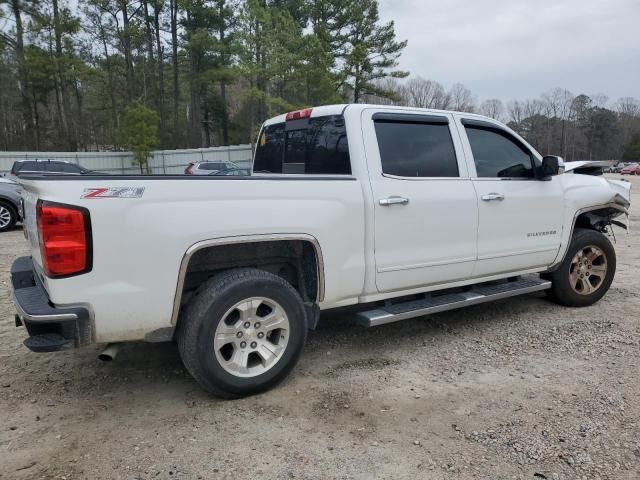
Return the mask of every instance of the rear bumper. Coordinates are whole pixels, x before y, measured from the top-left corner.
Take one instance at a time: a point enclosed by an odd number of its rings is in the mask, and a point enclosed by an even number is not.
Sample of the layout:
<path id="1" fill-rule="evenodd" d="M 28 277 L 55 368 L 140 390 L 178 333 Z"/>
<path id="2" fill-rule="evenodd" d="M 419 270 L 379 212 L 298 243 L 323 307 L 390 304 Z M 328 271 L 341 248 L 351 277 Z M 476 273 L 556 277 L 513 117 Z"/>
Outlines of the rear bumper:
<path id="1" fill-rule="evenodd" d="M 11 269 L 11 278 L 13 290 L 13 300 L 17 311 L 16 318 L 16 326 L 24 325 L 29 335 L 23 344 L 33 351 L 40 352 L 47 352 L 56 351 L 66 348 L 82 346 L 91 343 L 91 324 L 88 310 L 82 307 L 57 308 L 53 306 L 49 300 L 47 293 L 34 274 L 32 257 L 20 257 L 13 262 Z"/>

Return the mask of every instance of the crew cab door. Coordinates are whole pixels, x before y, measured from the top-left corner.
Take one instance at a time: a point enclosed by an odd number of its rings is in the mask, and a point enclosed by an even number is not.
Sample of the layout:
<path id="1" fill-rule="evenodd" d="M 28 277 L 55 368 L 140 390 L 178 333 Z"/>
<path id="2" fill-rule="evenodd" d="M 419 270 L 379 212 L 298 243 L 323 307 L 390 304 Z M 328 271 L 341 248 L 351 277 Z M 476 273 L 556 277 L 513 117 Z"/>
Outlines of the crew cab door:
<path id="1" fill-rule="evenodd" d="M 472 276 L 477 277 L 546 266 L 552 263 L 559 249 L 563 225 L 563 191 L 557 177 L 543 180 L 536 177 L 536 166 L 539 161 L 526 143 L 499 124 L 456 115 L 457 124 L 460 131 L 477 195 L 479 214 L 478 243 L 478 260 Z"/>
<path id="2" fill-rule="evenodd" d="M 426 116 L 423 112 L 410 113 L 406 110 L 398 111 L 371 108 L 362 112 L 364 141 L 373 199 L 374 221 L 375 277 L 378 291 L 385 292 L 410 289 L 445 283 L 468 278 L 472 273 L 476 258 L 477 210 L 477 197 L 467 170 L 459 139 L 452 129 L 453 116 L 440 113 Z"/>

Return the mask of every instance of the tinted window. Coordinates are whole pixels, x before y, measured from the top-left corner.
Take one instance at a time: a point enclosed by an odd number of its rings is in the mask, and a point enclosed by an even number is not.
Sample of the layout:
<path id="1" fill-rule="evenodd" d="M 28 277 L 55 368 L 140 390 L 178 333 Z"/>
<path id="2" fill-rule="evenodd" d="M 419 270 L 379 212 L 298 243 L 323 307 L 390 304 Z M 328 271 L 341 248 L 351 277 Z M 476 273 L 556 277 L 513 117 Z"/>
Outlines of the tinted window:
<path id="1" fill-rule="evenodd" d="M 23 162 L 16 162 L 12 171 L 15 173 L 22 171 L 24 172 L 43 171 L 43 167 L 42 162 L 30 161 Z"/>
<path id="2" fill-rule="evenodd" d="M 345 124 L 342 116 L 315 117 L 308 120 L 292 122 L 288 125 L 284 123 L 268 126 L 261 132 L 255 157 L 254 173 L 315 174 L 351 174 L 350 162 Z"/>
<path id="3" fill-rule="evenodd" d="M 53 171 L 56 171 L 66 173 L 71 173 L 78 174 L 82 172 L 82 168 L 77 165 L 68 163 L 56 162 L 55 161 L 56 165 L 52 165 Z"/>
<path id="4" fill-rule="evenodd" d="M 459 177 L 458 167 L 454 148 L 448 124 L 417 123 L 386 121 L 375 120 L 375 127 L 382 164 L 383 173 L 405 177 Z"/>
<path id="5" fill-rule="evenodd" d="M 505 132 L 495 131 L 490 129 L 467 126 L 466 130 L 473 154 L 478 177 L 519 178 L 532 178 L 534 174 L 531 155 L 520 142 L 513 139 Z"/>
<path id="6" fill-rule="evenodd" d="M 199 164 L 198 169 L 203 170 L 211 171 L 212 170 L 221 170 L 227 168 L 227 165 L 223 163 L 201 163 L 203 164 Z"/>
<path id="7" fill-rule="evenodd" d="M 49 161 L 45 161 L 47 162 L 42 162 L 44 169 L 45 172 L 64 172 L 65 170 L 65 164 L 61 162 Z"/>
<path id="8" fill-rule="evenodd" d="M 282 173 L 282 166 L 284 151 L 285 128 L 284 123 L 266 126 L 261 132 L 255 155 L 254 168 L 254 172 L 259 173 Z"/>

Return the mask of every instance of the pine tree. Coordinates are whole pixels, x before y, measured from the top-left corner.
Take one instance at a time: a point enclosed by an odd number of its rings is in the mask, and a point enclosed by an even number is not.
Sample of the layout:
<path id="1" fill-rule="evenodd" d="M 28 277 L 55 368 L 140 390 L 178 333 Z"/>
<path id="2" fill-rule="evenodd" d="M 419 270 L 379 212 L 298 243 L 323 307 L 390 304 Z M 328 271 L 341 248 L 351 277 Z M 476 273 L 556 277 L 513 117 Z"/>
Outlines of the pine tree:
<path id="1" fill-rule="evenodd" d="M 339 73 L 343 88 L 349 89 L 354 102 L 358 102 L 363 95 L 374 95 L 382 97 L 386 97 L 394 94 L 379 87 L 376 81 L 389 77 L 400 78 L 408 76 L 407 72 L 392 69 L 398 65 L 398 60 L 408 41 L 397 41 L 393 21 L 379 25 L 378 0 L 351 0 L 341 13 L 344 17 L 337 22 L 344 27 L 338 38 L 343 41 L 345 51 Z"/>

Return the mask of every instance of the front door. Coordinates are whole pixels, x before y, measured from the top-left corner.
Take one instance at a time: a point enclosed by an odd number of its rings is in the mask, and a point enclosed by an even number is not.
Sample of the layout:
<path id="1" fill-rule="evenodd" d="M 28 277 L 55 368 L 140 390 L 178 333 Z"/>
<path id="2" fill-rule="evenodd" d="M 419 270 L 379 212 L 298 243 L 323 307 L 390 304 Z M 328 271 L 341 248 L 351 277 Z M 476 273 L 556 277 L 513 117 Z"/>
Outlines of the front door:
<path id="1" fill-rule="evenodd" d="M 547 180 L 537 179 L 535 174 L 536 158 L 525 143 L 500 126 L 462 118 L 458 124 L 463 140 L 467 140 L 467 157 L 474 159 L 470 169 L 475 167 L 476 173 L 473 183 L 477 193 L 479 214 L 478 243 L 478 260 L 473 276 L 482 276 L 547 266 L 553 262 L 559 250 L 563 225 L 563 192 L 557 176 Z"/>
<path id="2" fill-rule="evenodd" d="M 472 273 L 476 258 L 477 200 L 473 184 L 468 174 L 459 140 L 452 133 L 451 124 L 454 118 L 447 114 L 427 115 L 423 114 L 379 112 L 373 109 L 363 111 L 363 124 L 366 152 L 374 204 L 374 245 L 377 289 L 381 292 L 404 290 L 445 283 L 468 278 Z"/>

